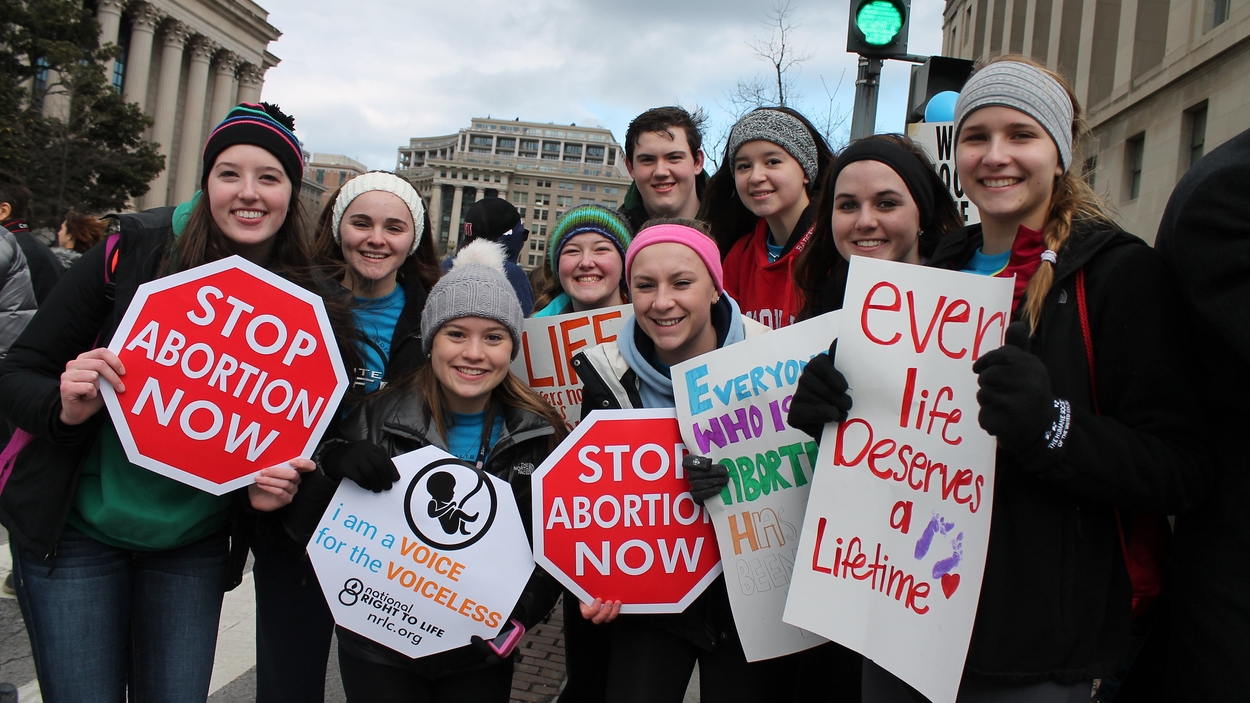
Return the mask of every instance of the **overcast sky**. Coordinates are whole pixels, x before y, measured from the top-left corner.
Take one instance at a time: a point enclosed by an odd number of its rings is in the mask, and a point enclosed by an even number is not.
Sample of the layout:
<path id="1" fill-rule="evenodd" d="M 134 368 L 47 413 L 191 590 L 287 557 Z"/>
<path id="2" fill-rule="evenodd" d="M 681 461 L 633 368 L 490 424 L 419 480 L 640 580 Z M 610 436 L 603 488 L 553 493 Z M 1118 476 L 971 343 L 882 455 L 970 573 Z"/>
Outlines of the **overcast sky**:
<path id="1" fill-rule="evenodd" d="M 357 4 L 331 0 L 258 0 L 283 36 L 269 48 L 282 62 L 267 73 L 263 99 L 277 103 L 296 118 L 297 133 L 309 151 L 345 154 L 373 168 L 395 168 L 397 149 L 412 137 L 452 134 L 478 116 L 608 127 L 619 142 L 631 118 L 647 108 L 667 104 L 704 107 L 710 117 L 709 141 L 724 133 L 732 118 L 728 94 L 740 79 L 769 76 L 770 66 L 753 55 L 752 40 L 768 38 L 770 0 L 368 0 Z M 856 58 L 845 53 L 847 0 L 791 0 L 792 44 L 812 57 L 797 69 L 799 100 L 790 103 L 816 121 L 831 110 L 827 92 L 834 93 L 832 111 L 847 118 L 837 141 L 845 141 L 854 93 Z M 878 111 L 877 131 L 901 131 L 909 64 L 886 62 Z M 909 52 L 930 55 L 940 51 L 942 0 L 913 0 Z"/>

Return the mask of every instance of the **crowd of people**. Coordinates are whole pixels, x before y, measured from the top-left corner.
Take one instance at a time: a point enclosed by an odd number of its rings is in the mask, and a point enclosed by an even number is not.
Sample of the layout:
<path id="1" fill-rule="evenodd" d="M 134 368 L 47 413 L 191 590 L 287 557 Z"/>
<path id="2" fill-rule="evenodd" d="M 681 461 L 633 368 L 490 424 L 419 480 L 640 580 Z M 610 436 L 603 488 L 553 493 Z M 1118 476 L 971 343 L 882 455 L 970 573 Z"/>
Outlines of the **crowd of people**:
<path id="1" fill-rule="evenodd" d="M 997 440 L 995 497 L 983 584 L 958 701 L 1073 703 L 1089 700 L 1097 680 L 1102 701 L 1250 699 L 1250 676 L 1239 664 L 1250 651 L 1250 530 L 1238 514 L 1250 464 L 1233 440 L 1249 413 L 1240 399 L 1250 379 L 1249 234 L 1238 191 L 1250 163 L 1250 132 L 1202 158 L 1176 187 L 1154 248 L 1119 227 L 1083 174 L 1081 109 L 1064 79 L 1024 57 L 1002 57 L 974 72 L 955 105 L 957 175 L 981 220 L 966 226 L 924 150 L 901 134 L 863 137 L 835 153 L 805 116 L 785 107 L 753 109 L 732 125 L 718 171 L 707 176 L 700 121 L 679 106 L 649 109 L 630 124 L 623 147 L 632 184 L 619 212 L 592 204 L 569 209 L 550 231 L 538 289 L 515 264 L 528 233 L 515 206 L 492 197 L 469 208 L 458 253 L 440 263 L 424 201 L 410 182 L 390 172 L 370 171 L 343 184 L 308 231 L 298 197 L 305 164 L 292 119 L 270 104 L 241 104 L 211 132 L 204 149 L 201 191 L 187 204 L 98 219 L 67 213 L 54 251 L 30 238 L 20 180 L 0 178 L 0 411 L 12 433 L 0 475 L 0 515 L 14 551 L 12 576 L 45 702 L 207 699 L 223 592 L 239 585 L 249 552 L 254 559 L 257 618 L 257 701 L 321 701 L 335 623 L 303 549 L 343 479 L 380 493 L 400 479 L 392 458 L 431 445 L 509 483 L 531 540 L 530 473 L 567 435 L 561 416 L 509 369 L 521 348 L 523 320 L 629 304 L 634 311 L 615 341 L 582 350 L 572 361 L 584 385 L 582 417 L 604 408 L 672 408 L 674 364 L 842 307 L 849 262 L 855 255 L 1015 280 L 1007 344 L 977 360 L 979 425 Z M 130 464 L 101 397 L 101 384 L 124 390 L 126 369 L 107 346 L 140 284 L 234 254 L 321 296 L 353 383 L 316 453 L 260 472 L 248 488 L 217 497 Z M 721 576 L 680 614 L 622 616 L 620 600 L 581 601 L 536 566 L 499 637 L 415 660 L 339 627 L 337 655 L 349 701 L 508 701 L 516 644 L 563 599 L 567 674 L 561 702 L 681 701 L 697 663 L 702 701 L 925 701 L 895 675 L 836 643 L 757 663 L 745 658 Z M 837 367 L 836 348 L 811 360 L 798 383 L 786 421 L 818 439 L 826 423 L 845 421 L 856 395 Z M 729 482 L 724 467 L 692 454 L 683 460 L 692 498 L 707 501 Z M 1145 592 L 1129 550 L 1173 546 L 1165 589 Z"/>

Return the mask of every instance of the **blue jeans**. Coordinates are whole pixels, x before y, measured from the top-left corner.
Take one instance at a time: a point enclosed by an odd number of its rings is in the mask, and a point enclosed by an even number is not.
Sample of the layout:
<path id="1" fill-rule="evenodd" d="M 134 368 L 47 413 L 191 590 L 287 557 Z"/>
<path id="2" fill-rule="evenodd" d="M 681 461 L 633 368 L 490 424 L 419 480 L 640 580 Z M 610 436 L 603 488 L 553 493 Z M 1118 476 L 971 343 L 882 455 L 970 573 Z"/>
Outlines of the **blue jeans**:
<path id="1" fill-rule="evenodd" d="M 228 538 L 222 534 L 180 548 L 154 552 L 140 552 L 110 547 L 66 525 L 53 559 L 47 560 L 13 545 L 14 586 L 30 640 L 43 700 L 48 703 L 126 703 L 128 690 L 130 703 L 203 703 L 208 696 L 224 587 L 228 570 Z"/>

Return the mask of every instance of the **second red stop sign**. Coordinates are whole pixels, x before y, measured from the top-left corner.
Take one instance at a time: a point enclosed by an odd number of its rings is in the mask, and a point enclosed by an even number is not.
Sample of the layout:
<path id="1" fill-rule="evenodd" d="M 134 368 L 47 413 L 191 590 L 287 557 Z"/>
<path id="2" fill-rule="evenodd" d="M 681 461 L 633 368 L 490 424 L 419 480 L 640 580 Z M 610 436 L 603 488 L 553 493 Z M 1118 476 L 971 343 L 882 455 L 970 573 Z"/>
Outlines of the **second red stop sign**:
<path id="1" fill-rule="evenodd" d="M 722 571 L 713 527 L 704 508 L 692 498 L 680 462 L 686 453 L 673 410 L 600 410 L 585 418 L 533 475 L 535 560 L 585 603 L 597 598 L 622 601 L 624 613 L 681 613 Z"/>

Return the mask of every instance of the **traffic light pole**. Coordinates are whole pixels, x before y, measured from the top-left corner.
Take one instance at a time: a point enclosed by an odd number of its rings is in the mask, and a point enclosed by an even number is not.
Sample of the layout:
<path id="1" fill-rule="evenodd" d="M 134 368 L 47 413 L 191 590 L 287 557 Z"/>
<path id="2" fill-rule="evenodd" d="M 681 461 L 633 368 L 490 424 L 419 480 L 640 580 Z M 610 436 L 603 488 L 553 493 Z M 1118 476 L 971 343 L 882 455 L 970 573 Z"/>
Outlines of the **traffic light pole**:
<path id="1" fill-rule="evenodd" d="M 882 59 L 865 57 L 861 55 L 859 59 L 859 65 L 850 137 L 853 140 L 872 135 L 875 130 L 879 82 L 883 63 Z"/>

